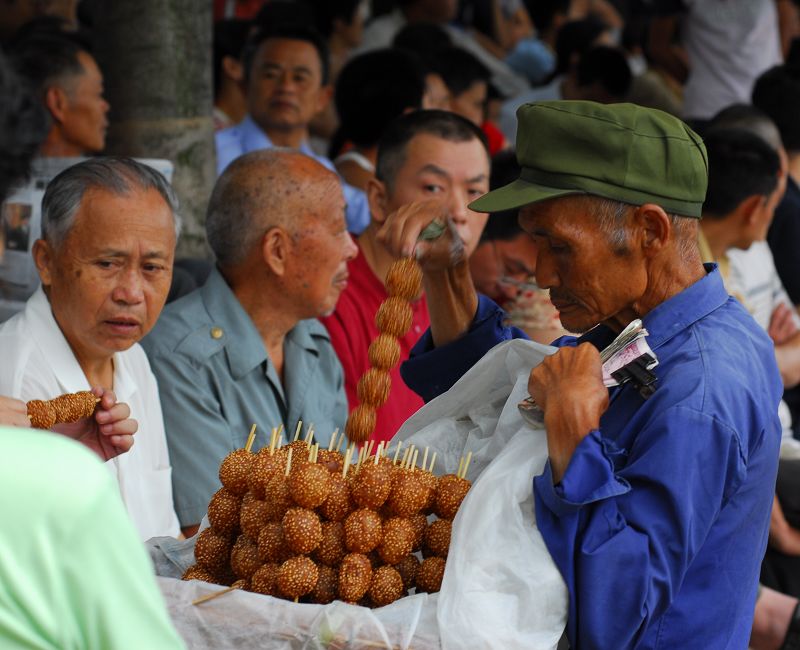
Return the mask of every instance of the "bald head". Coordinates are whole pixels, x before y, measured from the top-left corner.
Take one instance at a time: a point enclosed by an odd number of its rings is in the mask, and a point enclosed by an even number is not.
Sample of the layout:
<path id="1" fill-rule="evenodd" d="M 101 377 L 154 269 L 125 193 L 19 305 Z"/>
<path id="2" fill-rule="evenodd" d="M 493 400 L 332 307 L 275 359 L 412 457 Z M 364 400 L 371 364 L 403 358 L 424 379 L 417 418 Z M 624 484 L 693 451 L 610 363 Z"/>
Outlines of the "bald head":
<path id="1" fill-rule="evenodd" d="M 211 196 L 206 217 L 206 231 L 208 240 L 221 268 L 232 268 L 242 263 L 259 243 L 266 231 L 279 226 L 295 236 L 316 213 L 313 208 L 325 194 L 339 188 L 338 177 L 312 158 L 298 152 L 276 148 L 249 153 L 235 160 L 218 179 Z"/>

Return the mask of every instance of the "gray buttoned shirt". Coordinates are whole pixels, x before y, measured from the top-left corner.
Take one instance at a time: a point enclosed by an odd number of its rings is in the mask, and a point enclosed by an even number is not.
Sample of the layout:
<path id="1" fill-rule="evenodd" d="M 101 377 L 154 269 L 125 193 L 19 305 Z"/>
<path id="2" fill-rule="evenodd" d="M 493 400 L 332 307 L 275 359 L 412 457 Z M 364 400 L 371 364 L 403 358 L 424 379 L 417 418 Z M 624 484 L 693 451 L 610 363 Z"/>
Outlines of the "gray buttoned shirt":
<path id="1" fill-rule="evenodd" d="M 219 272 L 215 269 L 204 286 L 166 307 L 152 332 L 142 341 L 158 382 L 172 467 L 173 492 L 177 514 L 183 527 L 201 522 L 212 494 L 220 487 L 218 472 L 220 462 L 231 450 L 244 447 L 252 423 L 259 424 L 254 450 L 268 443 L 271 428 L 281 425 L 292 435 L 299 420 L 304 421 L 303 432 L 313 422 L 316 441 L 326 446 L 335 427 L 343 428 L 348 413 L 342 369 L 324 327 L 316 320 L 301 320 L 287 335 L 284 345 L 284 382 L 280 380 L 255 326 Z"/>

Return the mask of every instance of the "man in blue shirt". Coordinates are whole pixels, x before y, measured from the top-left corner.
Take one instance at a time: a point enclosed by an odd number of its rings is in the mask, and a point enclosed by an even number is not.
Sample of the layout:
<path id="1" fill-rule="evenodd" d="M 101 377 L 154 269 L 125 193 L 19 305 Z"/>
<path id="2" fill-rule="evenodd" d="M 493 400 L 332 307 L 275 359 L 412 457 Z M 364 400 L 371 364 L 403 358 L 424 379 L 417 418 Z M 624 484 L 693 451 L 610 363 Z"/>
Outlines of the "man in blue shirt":
<path id="1" fill-rule="evenodd" d="M 520 208 L 520 223 L 537 243 L 536 280 L 547 289 L 566 329 L 586 334 L 557 340 L 558 351 L 532 371 L 528 389 L 544 413 L 550 460 L 534 482 L 537 524 L 571 594 L 567 634 L 573 648 L 745 648 L 748 643 L 760 564 L 766 544 L 781 433 L 777 413 L 782 388 L 770 340 L 725 289 L 715 265 L 702 266 L 696 243 L 697 227 L 707 183 L 707 158 L 700 138 L 675 117 L 638 106 L 554 101 L 520 107 L 517 152 L 522 171 L 519 179 L 471 204 L 473 209 L 492 211 Z M 432 325 L 402 370 L 406 382 L 428 400 L 448 388 L 495 343 L 522 334 L 502 325 L 502 310 L 474 293 L 460 243 L 449 228 L 437 241 L 417 243 L 418 234 L 439 214 L 416 214 L 389 219 L 381 234 L 388 245 L 402 254 L 416 253 L 424 271 Z M 630 384 L 608 390 L 603 386 L 600 353 L 629 322 L 640 317 L 649 333 L 648 341 L 659 360 L 656 392 L 646 399 Z"/>
<path id="2" fill-rule="evenodd" d="M 313 158 L 332 171 L 336 171 L 330 160 L 313 152 L 308 143 L 310 122 L 331 100 L 331 88 L 328 82 L 328 58 L 327 49 L 321 37 L 311 29 L 295 26 L 285 26 L 257 32 L 248 43 L 243 56 L 244 60 L 248 114 L 242 122 L 216 133 L 217 175 L 221 174 L 233 160 L 248 152 L 275 147 L 293 148 Z M 347 207 L 346 216 L 349 231 L 359 235 L 371 220 L 366 197 L 362 191 L 342 182 Z"/>

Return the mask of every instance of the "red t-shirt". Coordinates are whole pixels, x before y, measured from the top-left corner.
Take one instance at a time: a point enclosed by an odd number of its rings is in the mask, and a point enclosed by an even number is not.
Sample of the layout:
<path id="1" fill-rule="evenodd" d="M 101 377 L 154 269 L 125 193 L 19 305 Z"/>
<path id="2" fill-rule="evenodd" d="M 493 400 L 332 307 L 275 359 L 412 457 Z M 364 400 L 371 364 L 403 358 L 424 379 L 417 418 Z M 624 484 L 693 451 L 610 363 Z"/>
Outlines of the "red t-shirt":
<path id="1" fill-rule="evenodd" d="M 358 405 L 357 390 L 358 380 L 369 367 L 368 350 L 370 344 L 379 334 L 375 321 L 375 315 L 380 305 L 388 296 L 385 287 L 372 271 L 363 255 L 360 251 L 358 256 L 348 264 L 349 278 L 347 287 L 340 297 L 334 314 L 320 319 L 329 332 L 333 346 L 344 368 L 346 390 L 350 411 Z M 423 405 L 423 400 L 404 383 L 399 373 L 399 364 L 409 357 L 410 350 L 430 324 L 426 301 L 424 296 L 411 303 L 413 314 L 412 326 L 408 333 L 400 340 L 401 354 L 398 366 L 391 370 L 391 388 L 389 399 L 378 411 L 375 431 L 370 439 L 377 443 L 390 440 L 405 421 Z"/>

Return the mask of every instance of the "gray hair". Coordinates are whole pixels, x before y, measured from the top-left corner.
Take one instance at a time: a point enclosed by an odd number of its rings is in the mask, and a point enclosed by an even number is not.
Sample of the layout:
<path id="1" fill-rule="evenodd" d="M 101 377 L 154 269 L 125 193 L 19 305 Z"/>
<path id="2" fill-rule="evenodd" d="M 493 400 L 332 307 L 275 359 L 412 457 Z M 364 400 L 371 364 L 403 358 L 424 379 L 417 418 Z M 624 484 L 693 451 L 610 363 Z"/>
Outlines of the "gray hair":
<path id="1" fill-rule="evenodd" d="M 635 206 L 622 202 L 593 196 L 589 198 L 600 229 L 606 237 L 608 242 L 615 254 L 624 255 L 628 252 L 628 238 L 629 234 L 628 221 L 629 214 Z M 681 258 L 688 261 L 693 259 L 698 254 L 697 233 L 698 219 L 674 214 L 668 214 L 675 236 Z"/>
<path id="2" fill-rule="evenodd" d="M 66 169 L 57 175 L 48 185 L 42 201 L 42 237 L 55 249 L 60 248 L 68 236 L 85 193 L 91 189 L 100 189 L 119 196 L 129 194 L 135 190 L 157 190 L 169 207 L 174 220 L 176 240 L 180 234 L 181 219 L 178 213 L 179 205 L 176 194 L 162 174 L 147 165 L 125 157 L 97 157 L 88 159 Z"/>

